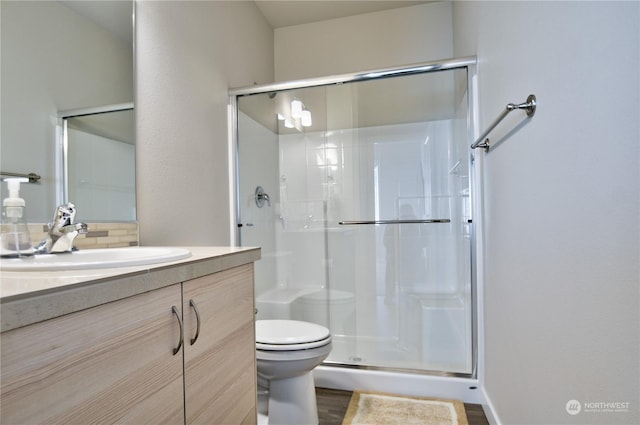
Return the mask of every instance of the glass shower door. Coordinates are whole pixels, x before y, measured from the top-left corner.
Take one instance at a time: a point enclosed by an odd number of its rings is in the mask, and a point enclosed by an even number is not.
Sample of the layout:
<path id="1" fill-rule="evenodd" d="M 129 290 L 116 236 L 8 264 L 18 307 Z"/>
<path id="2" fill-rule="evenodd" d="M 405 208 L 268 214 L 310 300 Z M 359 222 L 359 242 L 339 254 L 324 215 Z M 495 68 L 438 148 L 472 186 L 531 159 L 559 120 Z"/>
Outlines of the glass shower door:
<path id="1" fill-rule="evenodd" d="M 290 319 L 310 321 L 329 327 L 333 336 L 333 349 L 327 364 L 467 374 L 472 372 L 471 248 L 470 239 L 468 120 L 466 67 L 449 70 L 258 93 L 238 96 L 238 224 L 242 246 L 262 246 L 262 260 L 256 263 L 255 281 L 258 319 Z M 311 126 L 291 118 L 291 102 L 299 100 L 312 116 Z M 258 185 L 269 195 L 269 204 L 255 202 Z"/>
<path id="2" fill-rule="evenodd" d="M 339 100 L 341 109 L 350 103 L 351 125 L 334 125 L 328 118 L 324 156 L 334 165 L 326 167 L 328 270 L 329 291 L 354 294 L 351 315 L 345 312 L 337 299 L 329 306 L 331 328 L 345 330 L 335 334 L 333 351 L 328 361 L 348 364 L 407 369 L 471 373 L 471 326 L 469 214 L 469 178 L 466 94 L 456 92 L 456 82 L 467 79 L 464 69 L 389 79 L 383 79 L 335 86 L 327 88 L 328 110 L 332 108 L 331 99 Z"/>

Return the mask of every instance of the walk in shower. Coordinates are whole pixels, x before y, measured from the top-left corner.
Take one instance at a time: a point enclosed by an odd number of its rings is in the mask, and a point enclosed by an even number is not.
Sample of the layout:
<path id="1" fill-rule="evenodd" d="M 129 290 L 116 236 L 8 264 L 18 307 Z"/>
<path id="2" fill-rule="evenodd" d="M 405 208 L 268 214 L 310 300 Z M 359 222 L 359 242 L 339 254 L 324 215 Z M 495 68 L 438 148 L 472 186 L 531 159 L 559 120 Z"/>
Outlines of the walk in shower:
<path id="1" fill-rule="evenodd" d="M 255 282 L 257 317 L 305 320 L 322 324 L 332 331 L 334 349 L 324 365 L 373 370 L 398 371 L 443 376 L 474 377 L 475 365 L 475 303 L 473 275 L 472 168 L 470 145 L 472 138 L 469 88 L 474 59 L 458 59 L 380 71 L 231 90 L 237 201 L 237 245 L 262 247 L 262 260 L 256 263 Z"/>

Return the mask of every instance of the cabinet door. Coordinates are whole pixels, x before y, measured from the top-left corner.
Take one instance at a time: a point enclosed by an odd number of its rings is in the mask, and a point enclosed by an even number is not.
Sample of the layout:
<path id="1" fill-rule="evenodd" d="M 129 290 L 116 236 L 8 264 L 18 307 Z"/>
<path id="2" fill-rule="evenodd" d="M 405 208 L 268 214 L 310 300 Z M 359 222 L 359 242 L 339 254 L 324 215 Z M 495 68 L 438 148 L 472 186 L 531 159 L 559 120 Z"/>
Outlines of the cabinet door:
<path id="1" fill-rule="evenodd" d="M 253 263 L 189 281 L 183 284 L 183 307 L 185 322 L 185 404 L 187 424 L 256 424 L 256 372 L 253 289 Z M 197 331 L 196 308 L 199 315 L 200 332 L 195 342 L 191 342 Z"/>
<path id="2" fill-rule="evenodd" d="M 0 395 L 1 406 L 0 421 L 4 424 L 76 424 L 105 423 L 156 424 L 165 423 L 178 424 L 184 422 L 182 368 L 182 350 L 174 357 L 173 350 L 179 342 L 179 328 L 177 319 L 172 311 L 173 304 L 181 310 L 181 286 L 175 285 L 6 332 L 1 335 Z"/>

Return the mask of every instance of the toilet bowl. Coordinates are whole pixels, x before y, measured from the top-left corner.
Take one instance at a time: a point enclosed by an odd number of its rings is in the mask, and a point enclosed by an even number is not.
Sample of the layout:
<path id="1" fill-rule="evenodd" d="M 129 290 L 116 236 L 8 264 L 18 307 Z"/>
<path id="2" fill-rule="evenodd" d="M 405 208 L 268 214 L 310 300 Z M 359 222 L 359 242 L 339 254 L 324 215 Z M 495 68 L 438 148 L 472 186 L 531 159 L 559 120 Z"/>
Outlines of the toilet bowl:
<path id="1" fill-rule="evenodd" d="M 268 424 L 273 425 L 317 425 L 318 421 L 315 391 L 312 370 L 326 359 L 331 351 L 331 334 L 328 328 L 312 323 L 290 320 L 256 320 L 256 352 L 258 377 L 268 381 L 269 392 L 268 405 Z"/>

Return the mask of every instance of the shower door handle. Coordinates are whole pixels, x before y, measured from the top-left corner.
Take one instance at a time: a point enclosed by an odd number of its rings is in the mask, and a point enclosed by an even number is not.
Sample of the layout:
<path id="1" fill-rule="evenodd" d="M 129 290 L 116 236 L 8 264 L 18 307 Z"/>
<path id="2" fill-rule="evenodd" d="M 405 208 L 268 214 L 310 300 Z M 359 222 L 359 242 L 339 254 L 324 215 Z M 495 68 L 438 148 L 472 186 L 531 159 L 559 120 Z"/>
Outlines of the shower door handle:
<path id="1" fill-rule="evenodd" d="M 367 225 L 390 224 L 419 224 L 442 223 L 450 223 L 451 219 L 418 219 L 412 220 L 381 220 L 359 221 L 346 221 L 348 220 L 338 222 L 339 225 Z"/>

